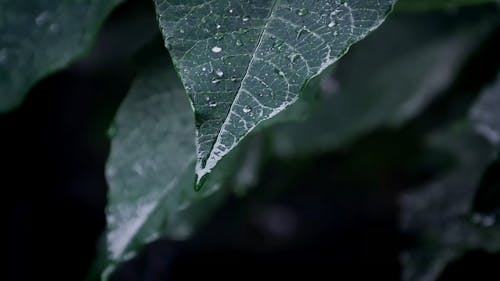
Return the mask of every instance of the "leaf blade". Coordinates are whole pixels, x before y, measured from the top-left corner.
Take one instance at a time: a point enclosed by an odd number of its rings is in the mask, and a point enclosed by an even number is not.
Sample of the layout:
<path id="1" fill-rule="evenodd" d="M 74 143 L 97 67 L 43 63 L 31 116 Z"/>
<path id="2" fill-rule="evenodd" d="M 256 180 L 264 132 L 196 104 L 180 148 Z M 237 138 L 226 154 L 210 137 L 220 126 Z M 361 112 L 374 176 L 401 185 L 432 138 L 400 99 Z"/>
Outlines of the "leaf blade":
<path id="1" fill-rule="evenodd" d="M 316 1 L 312 4 L 301 1 L 228 1 L 186 1 L 182 4 L 156 0 L 156 7 L 166 46 L 170 50 L 196 114 L 197 132 L 197 165 L 196 172 L 199 183 L 213 169 L 218 162 L 261 122 L 271 118 L 296 101 L 303 85 L 334 62 L 346 52 L 350 45 L 361 39 L 383 22 L 395 2 L 391 0 L 339 1 Z"/>

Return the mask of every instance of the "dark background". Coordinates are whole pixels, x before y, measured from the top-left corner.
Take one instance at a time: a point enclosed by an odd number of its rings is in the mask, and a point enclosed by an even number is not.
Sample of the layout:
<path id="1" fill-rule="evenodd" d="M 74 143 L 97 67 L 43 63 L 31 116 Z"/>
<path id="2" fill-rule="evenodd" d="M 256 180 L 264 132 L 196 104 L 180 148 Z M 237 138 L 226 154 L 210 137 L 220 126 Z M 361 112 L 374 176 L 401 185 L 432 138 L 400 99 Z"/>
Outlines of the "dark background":
<path id="1" fill-rule="evenodd" d="M 207 226 L 186 242 L 158 241 L 147 247 L 139 256 L 118 269 L 113 280 L 190 280 L 196 278 L 223 280 L 265 278 L 286 278 L 360 280 L 372 279 L 399 280 L 401 270 L 399 260 L 401 250 L 414 244 L 416 238 L 402 235 L 398 228 L 398 195 L 406 187 L 425 182 L 450 167 L 446 161 L 437 162 L 425 156 L 440 153 L 422 146 L 418 134 L 423 129 L 430 129 L 442 103 L 456 102 L 459 114 L 461 104 L 473 100 L 474 96 L 462 96 L 451 101 L 451 95 L 444 95 L 415 120 L 400 130 L 378 130 L 338 151 L 315 157 L 286 161 L 270 158 L 265 161 L 259 186 L 244 198 L 231 198 Z M 150 49 L 163 50 L 162 41 L 156 25 L 153 5 L 148 1 L 133 0 L 126 3 L 113 12 L 102 29 L 91 53 L 82 60 L 40 82 L 31 90 L 26 101 L 16 111 L 0 116 L 3 201 L 7 209 L 7 240 L 8 280 L 83 280 L 91 265 L 97 242 L 105 227 L 104 211 L 107 187 L 104 175 L 104 168 L 110 144 L 106 132 L 134 77 L 140 69 L 140 56 L 133 56 L 142 44 L 150 42 Z M 500 256 L 474 250 L 447 268 L 439 280 L 500 280 Z M 492 78 L 499 66 L 497 53 L 500 48 L 500 32 L 496 31 L 471 60 L 461 76 L 469 79 L 459 87 L 480 88 L 486 80 Z"/>

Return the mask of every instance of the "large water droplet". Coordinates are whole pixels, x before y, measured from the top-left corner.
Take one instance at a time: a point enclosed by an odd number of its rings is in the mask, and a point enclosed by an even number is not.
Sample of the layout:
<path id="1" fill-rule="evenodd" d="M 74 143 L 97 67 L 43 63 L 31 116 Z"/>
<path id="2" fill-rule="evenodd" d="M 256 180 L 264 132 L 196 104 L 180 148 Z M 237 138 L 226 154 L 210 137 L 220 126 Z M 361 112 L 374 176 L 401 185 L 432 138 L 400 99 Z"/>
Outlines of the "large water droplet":
<path id="1" fill-rule="evenodd" d="M 222 48 L 217 46 L 215 46 L 211 49 L 212 51 L 212 52 L 216 53 L 220 53 L 222 50 Z"/>
<path id="2" fill-rule="evenodd" d="M 243 108 L 243 112 L 246 113 L 248 113 L 252 111 L 252 108 L 248 106 L 246 106 Z"/>
<path id="3" fill-rule="evenodd" d="M 308 12 L 308 10 L 304 8 L 300 9 L 299 9 L 296 11 L 297 15 L 302 16 L 306 15 Z"/>
<path id="4" fill-rule="evenodd" d="M 220 23 L 219 25 L 218 23 L 216 26 L 217 29 L 220 29 L 221 27 Z"/>

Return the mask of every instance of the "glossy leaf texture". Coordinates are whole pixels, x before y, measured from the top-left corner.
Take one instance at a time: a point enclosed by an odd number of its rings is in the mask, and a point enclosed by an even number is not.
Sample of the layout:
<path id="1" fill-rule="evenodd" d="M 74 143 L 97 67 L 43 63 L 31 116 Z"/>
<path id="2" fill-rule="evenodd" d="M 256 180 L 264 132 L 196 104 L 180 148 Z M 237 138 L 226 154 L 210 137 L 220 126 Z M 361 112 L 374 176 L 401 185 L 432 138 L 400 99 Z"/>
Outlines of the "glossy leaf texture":
<path id="1" fill-rule="evenodd" d="M 304 122 L 292 123 L 273 128 L 270 134 L 275 153 L 283 157 L 291 157 L 334 150 L 354 139 L 381 127 L 400 126 L 417 115 L 431 102 L 449 88 L 456 78 L 469 56 L 490 33 L 497 24 L 498 12 L 477 15 L 474 20 L 462 21 L 462 13 L 455 16 L 443 15 L 414 14 L 408 15 L 394 14 L 368 38 L 353 47 L 350 51 L 338 64 L 334 71 L 333 75 L 327 83 L 333 91 L 329 93 L 324 91 L 321 104 L 314 115 Z"/>
<path id="2" fill-rule="evenodd" d="M 394 4 L 395 0 L 319 0 L 315 1 L 289 0 L 267 0 L 247 1 L 225 0 L 205 1 L 199 0 L 177 1 L 155 0 L 156 8 L 165 43 L 179 72 L 195 112 L 197 157 L 196 171 L 198 184 L 202 183 L 204 178 L 216 165 L 229 152 L 251 131 L 260 123 L 275 116 L 298 99 L 301 90 L 308 80 L 316 76 L 346 53 L 350 46 L 363 38 L 382 23 Z"/>
<path id="3" fill-rule="evenodd" d="M 36 82 L 49 74 L 66 66 L 78 57 L 83 55 L 90 46 L 99 27 L 113 8 L 124 0 L 80 0 L 58 1 L 37 0 L 33 1 L 22 1 L 0 0 L 0 113 L 5 112 L 19 105 L 28 91 Z"/>
<path id="4" fill-rule="evenodd" d="M 107 268 L 104 273 L 105 278 L 118 263 L 130 258 L 147 243 L 164 236 L 174 239 L 185 239 L 207 218 L 228 192 L 223 187 L 224 182 L 240 166 L 234 164 L 236 154 L 224 160 L 207 182 L 205 188 L 200 192 L 193 191 L 195 157 L 194 128 L 193 114 L 182 86 L 172 67 L 168 68 L 168 59 L 162 58 L 151 64 L 135 81 L 127 97 L 120 108 L 111 131 L 113 136 L 111 152 L 107 164 L 106 175 L 109 185 L 107 213 Z"/>

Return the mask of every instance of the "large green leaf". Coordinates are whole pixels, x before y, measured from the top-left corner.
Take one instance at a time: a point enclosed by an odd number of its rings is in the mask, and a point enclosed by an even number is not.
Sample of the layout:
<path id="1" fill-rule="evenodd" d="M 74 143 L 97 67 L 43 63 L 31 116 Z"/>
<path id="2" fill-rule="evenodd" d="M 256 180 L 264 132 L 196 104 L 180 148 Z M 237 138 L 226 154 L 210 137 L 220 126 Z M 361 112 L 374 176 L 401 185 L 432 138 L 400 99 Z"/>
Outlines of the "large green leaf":
<path id="1" fill-rule="evenodd" d="M 0 0 L 0 113 L 11 109 L 19 104 L 29 89 L 33 86 L 36 81 L 53 72 L 64 67 L 77 57 L 82 55 L 89 47 L 98 28 L 113 8 L 124 0 L 74 0 L 56 1 L 46 0 L 24 1 Z"/>
<path id="2" fill-rule="evenodd" d="M 156 8 L 166 45 L 179 72 L 195 112 L 197 155 L 196 171 L 198 183 L 214 168 L 218 161 L 230 151 L 252 130 L 261 122 L 271 118 L 297 100 L 301 89 L 307 81 L 316 76 L 342 56 L 352 44 L 361 39 L 381 24 L 393 6 L 395 0 L 318 0 L 314 1 L 292 0 L 260 0 L 244 1 L 198 0 L 176 1 L 156 0 Z"/>
<path id="3" fill-rule="evenodd" d="M 226 158 L 207 182 L 203 192 L 193 191 L 195 156 L 195 146 L 193 137 L 195 132 L 193 114 L 184 91 L 173 69 L 168 69 L 168 59 L 160 59 L 154 64 L 149 66 L 135 81 L 125 101 L 121 106 L 112 129 L 113 136 L 112 147 L 106 171 L 109 188 L 107 215 L 108 228 L 107 232 L 108 268 L 105 272 L 106 276 L 116 264 L 131 257 L 147 243 L 162 236 L 167 236 L 173 239 L 182 239 L 188 237 L 207 217 L 227 193 L 223 185 L 226 178 L 234 172 L 237 165 L 233 165 L 234 157 Z"/>
<path id="4" fill-rule="evenodd" d="M 437 96 L 447 89 L 457 76 L 463 64 L 471 53 L 486 36 L 496 24 L 498 13 L 494 13 L 475 20 L 462 23 L 460 19 L 445 16 L 411 15 L 394 15 L 370 37 L 356 45 L 337 66 L 333 77 L 338 89 L 336 93 L 324 98 L 321 106 L 309 120 L 293 124 L 286 124 L 275 128 L 270 132 L 273 145 L 277 154 L 285 157 L 333 150 L 353 139 L 382 126 L 398 126 L 416 115 Z"/>

